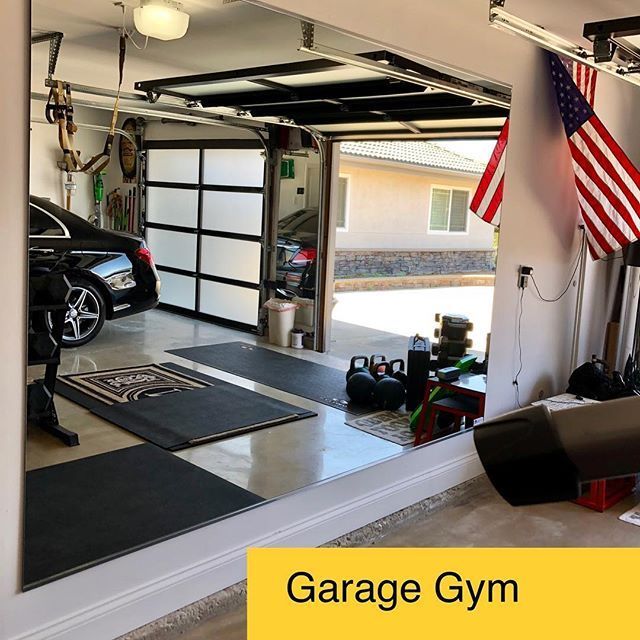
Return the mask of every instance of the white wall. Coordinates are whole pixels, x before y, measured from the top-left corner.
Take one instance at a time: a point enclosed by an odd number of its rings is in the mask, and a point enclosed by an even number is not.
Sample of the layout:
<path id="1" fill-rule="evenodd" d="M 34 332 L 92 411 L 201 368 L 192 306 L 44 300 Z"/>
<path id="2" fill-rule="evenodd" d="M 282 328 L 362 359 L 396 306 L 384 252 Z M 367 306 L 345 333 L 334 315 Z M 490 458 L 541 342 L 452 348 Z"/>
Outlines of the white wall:
<path id="1" fill-rule="evenodd" d="M 3 286 L 3 312 L 0 318 L 0 403 L 2 407 L 2 425 L 0 435 L 0 638 L 9 638 L 8 616 L 20 586 L 21 551 L 22 543 L 22 499 L 23 495 L 25 424 L 24 426 L 26 307 L 26 241 L 27 235 L 29 103 L 28 99 L 29 67 L 29 2 L 0 3 L 0 22 L 3 26 L 3 36 L 0 40 L 0 57 L 3 61 L 0 72 L 2 86 L 11 88 L 10 99 L 6 93 L 0 101 L 0 118 L 5 124 L 2 141 L 5 152 L 0 155 L 0 187 L 3 203 L 0 213 L 0 270 L 5 276 Z"/>
<path id="2" fill-rule="evenodd" d="M 313 194 L 318 192 L 318 188 L 310 188 L 310 178 L 320 180 L 320 160 L 318 154 L 310 150 L 307 157 L 285 155 L 283 159 L 293 159 L 295 170 L 295 178 L 280 179 L 280 193 L 278 217 L 281 219 L 300 209 L 307 207 L 319 208 L 319 202 L 315 201 Z M 303 188 L 306 192 L 301 195 L 297 193 L 298 188 Z"/>
<path id="3" fill-rule="evenodd" d="M 53 202 L 61 206 L 66 206 L 66 195 L 64 185 L 66 174 L 59 169 L 56 163 L 62 159 L 62 153 L 58 141 L 58 126 L 31 122 L 30 194 L 50 198 Z M 72 199 L 71 210 L 86 219 L 92 214 L 94 209 L 93 180 L 92 176 L 80 173 L 73 173 L 77 187 Z M 81 152 L 81 158 L 85 161 L 103 150 L 107 132 L 97 131 L 80 126 L 75 137 L 75 149 Z M 110 114 L 104 111 L 80 107 L 76 107 L 74 117 L 77 123 L 92 124 L 108 126 L 110 122 Z M 34 100 L 31 104 L 31 118 L 44 118 L 44 102 Z M 120 171 L 118 163 L 116 147 L 113 154 L 112 160 L 106 170 L 109 174 L 114 171 Z"/>
<path id="4" fill-rule="evenodd" d="M 520 264 L 534 266 L 539 283 L 551 294 L 560 292 L 568 277 L 578 244 L 577 222 L 578 210 L 569 153 L 550 85 L 546 59 L 535 46 L 488 26 L 488 2 L 476 0 L 459 0 L 452 2 L 402 0 L 391 4 L 383 0 L 370 0 L 364 12 L 359 2 L 346 3 L 335 0 L 274 0 L 260 4 L 305 16 L 321 24 L 328 24 L 406 53 L 440 62 L 512 85 L 511 124 L 494 305 L 487 409 L 489 416 L 515 407 L 513 376 L 518 367 L 516 321 L 518 302 L 517 271 Z M 524 367 L 520 379 L 520 399 L 524 403 L 542 393 L 546 395 L 563 390 L 568 376 L 575 295 L 574 291 L 553 306 L 536 300 L 530 291 L 525 292 L 522 338 Z M 640 107 L 640 91 L 623 82 L 613 79 L 598 86 L 598 105 L 606 104 L 606 124 L 632 155 L 638 154 L 638 133 L 629 114 Z M 594 265 L 584 316 L 596 318 L 583 337 L 583 350 L 601 352 L 604 329 L 600 309 L 604 304 L 603 277 L 607 264 Z M 577 0 L 562 3 L 544 2 L 535 3 L 536 15 L 527 18 L 543 24 L 551 16 L 572 26 L 578 39 L 580 26 L 597 9 Z M 531 14 L 535 8 L 527 3 Z"/>
<path id="5" fill-rule="evenodd" d="M 442 250 L 472 250 L 489 251 L 493 249 L 494 228 L 469 211 L 467 231 L 463 233 L 438 233 L 429 230 L 430 205 L 433 187 L 448 187 L 469 191 L 469 204 L 479 181 L 479 176 L 471 176 L 449 171 L 441 171 L 398 163 L 356 158 L 341 153 L 340 160 L 340 175 L 348 178 L 347 230 L 338 230 L 336 237 L 337 249 Z"/>

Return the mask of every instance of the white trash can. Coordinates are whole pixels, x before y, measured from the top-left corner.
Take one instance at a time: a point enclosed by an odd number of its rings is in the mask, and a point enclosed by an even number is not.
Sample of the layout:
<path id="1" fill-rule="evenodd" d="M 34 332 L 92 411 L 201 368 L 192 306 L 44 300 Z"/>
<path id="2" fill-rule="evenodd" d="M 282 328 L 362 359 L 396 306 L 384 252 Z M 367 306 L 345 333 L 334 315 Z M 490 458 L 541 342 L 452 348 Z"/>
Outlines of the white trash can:
<path id="1" fill-rule="evenodd" d="M 313 299 L 309 299 L 297 297 L 293 297 L 292 302 L 297 305 L 297 308 L 295 316 L 295 327 L 298 328 L 307 333 L 313 333 L 314 329 L 315 302 Z"/>
<path id="2" fill-rule="evenodd" d="M 269 315 L 269 343 L 276 345 L 286 347 L 291 346 L 291 332 L 294 327 L 295 313 L 297 305 L 286 301 L 275 299 L 270 299 L 263 306 L 268 309 Z"/>

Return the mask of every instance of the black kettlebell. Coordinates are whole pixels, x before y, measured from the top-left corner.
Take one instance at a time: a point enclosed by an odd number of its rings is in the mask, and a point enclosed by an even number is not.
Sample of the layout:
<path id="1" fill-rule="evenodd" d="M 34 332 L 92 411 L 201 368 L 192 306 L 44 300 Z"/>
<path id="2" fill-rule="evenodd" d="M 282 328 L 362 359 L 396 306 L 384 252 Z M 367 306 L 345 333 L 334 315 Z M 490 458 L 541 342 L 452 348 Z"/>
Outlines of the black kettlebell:
<path id="1" fill-rule="evenodd" d="M 352 357 L 350 363 L 350 367 L 346 374 L 346 380 L 348 381 L 350 377 L 356 373 L 361 372 L 369 372 L 369 359 L 365 356 L 361 355 L 357 355 Z M 362 361 L 363 364 L 358 366 L 358 361 Z"/>
<path id="2" fill-rule="evenodd" d="M 369 372 L 377 381 L 381 375 L 384 375 L 385 370 L 385 366 L 387 363 L 387 359 L 385 355 L 379 354 L 372 354 L 369 359 Z"/>
<path id="3" fill-rule="evenodd" d="M 406 390 L 408 380 L 407 375 L 405 372 L 405 363 L 403 359 L 395 359 L 389 362 L 392 372 L 392 377 L 401 382 Z M 396 370 L 395 365 L 398 365 Z"/>
<path id="4" fill-rule="evenodd" d="M 398 409 L 404 404 L 406 397 L 406 393 L 404 385 L 398 380 L 391 375 L 392 371 L 389 363 L 384 363 L 385 369 L 381 378 L 377 381 L 373 390 L 373 396 L 374 402 L 378 408 L 393 411 Z"/>
<path id="5" fill-rule="evenodd" d="M 350 376 L 347 381 L 346 390 L 348 396 L 354 403 L 362 405 L 367 405 L 371 403 L 374 389 L 376 385 L 376 380 L 367 370 L 359 371 Z"/>

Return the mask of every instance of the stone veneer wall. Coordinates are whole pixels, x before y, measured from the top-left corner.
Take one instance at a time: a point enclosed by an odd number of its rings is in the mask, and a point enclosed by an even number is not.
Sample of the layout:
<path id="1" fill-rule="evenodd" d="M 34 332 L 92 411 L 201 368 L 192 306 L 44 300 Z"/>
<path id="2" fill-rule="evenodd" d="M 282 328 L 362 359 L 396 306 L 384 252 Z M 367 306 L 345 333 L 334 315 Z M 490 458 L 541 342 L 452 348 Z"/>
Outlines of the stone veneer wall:
<path id="1" fill-rule="evenodd" d="M 496 251 L 461 250 L 335 250 L 335 279 L 350 278 L 394 277 L 465 273 L 494 273 Z"/>

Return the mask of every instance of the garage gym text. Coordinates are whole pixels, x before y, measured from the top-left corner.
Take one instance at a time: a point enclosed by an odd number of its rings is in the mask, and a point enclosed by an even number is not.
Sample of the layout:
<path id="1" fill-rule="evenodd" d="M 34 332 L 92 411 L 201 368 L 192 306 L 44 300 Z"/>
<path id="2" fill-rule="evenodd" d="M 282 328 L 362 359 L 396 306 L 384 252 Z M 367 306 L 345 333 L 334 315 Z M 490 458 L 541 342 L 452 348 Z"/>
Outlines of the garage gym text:
<path id="1" fill-rule="evenodd" d="M 422 586 L 419 581 L 412 579 L 402 581 L 391 579 L 376 581 L 365 579 L 354 580 L 350 579 L 337 580 L 327 579 L 318 580 L 310 573 L 303 571 L 292 573 L 287 582 L 287 595 L 292 602 L 300 604 L 347 604 L 351 602 L 359 604 L 375 604 L 383 612 L 393 611 L 399 603 L 415 604 L 422 599 Z M 519 603 L 519 586 L 515 579 L 493 579 L 474 581 L 465 578 L 453 571 L 446 571 L 437 576 L 433 585 L 433 590 L 437 600 L 443 603 L 463 605 L 467 611 L 474 611 L 481 602 L 492 603 Z"/>

